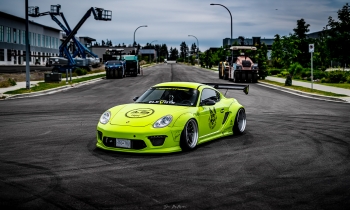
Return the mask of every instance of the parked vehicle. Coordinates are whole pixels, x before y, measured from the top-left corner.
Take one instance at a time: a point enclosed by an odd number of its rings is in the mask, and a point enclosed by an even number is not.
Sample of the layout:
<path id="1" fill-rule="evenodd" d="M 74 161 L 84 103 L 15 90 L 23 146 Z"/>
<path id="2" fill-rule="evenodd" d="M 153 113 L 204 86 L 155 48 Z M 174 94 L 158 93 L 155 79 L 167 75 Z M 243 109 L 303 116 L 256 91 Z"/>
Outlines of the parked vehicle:
<path id="1" fill-rule="evenodd" d="M 234 51 L 232 58 L 226 58 L 226 61 L 221 61 L 218 66 L 219 75 L 219 79 L 223 79 L 228 80 L 235 82 L 257 82 L 259 75 L 259 71 L 258 64 L 253 62 L 247 53 L 247 50 L 253 51 L 258 49 L 256 47 L 250 46 L 231 46 L 230 50 Z"/>

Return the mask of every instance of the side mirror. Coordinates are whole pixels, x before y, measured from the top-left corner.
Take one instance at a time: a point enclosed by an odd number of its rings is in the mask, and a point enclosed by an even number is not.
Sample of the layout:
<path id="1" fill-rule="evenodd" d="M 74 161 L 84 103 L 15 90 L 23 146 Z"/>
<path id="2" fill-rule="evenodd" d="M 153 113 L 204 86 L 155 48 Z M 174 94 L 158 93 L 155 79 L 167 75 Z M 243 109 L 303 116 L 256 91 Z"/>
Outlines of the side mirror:
<path id="1" fill-rule="evenodd" d="M 203 102 L 202 100 L 201 105 L 205 105 L 210 106 L 214 105 L 217 103 L 213 100 L 209 99 L 204 101 Z"/>
<path id="2" fill-rule="evenodd" d="M 134 96 L 133 101 L 135 101 L 140 97 L 138 96 L 136 97 L 135 98 Z"/>

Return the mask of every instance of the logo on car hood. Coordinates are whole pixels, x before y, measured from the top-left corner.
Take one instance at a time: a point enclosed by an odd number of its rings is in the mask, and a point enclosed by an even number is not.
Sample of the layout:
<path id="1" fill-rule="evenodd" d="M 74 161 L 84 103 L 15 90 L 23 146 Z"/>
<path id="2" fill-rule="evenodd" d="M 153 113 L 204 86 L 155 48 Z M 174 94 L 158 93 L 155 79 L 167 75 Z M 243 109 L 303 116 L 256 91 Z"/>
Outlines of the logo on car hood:
<path id="1" fill-rule="evenodd" d="M 153 114 L 154 112 L 154 110 L 149 108 L 137 108 L 139 109 L 134 109 L 129 111 L 126 113 L 125 114 L 126 117 L 131 118 L 141 118 L 149 116 Z"/>

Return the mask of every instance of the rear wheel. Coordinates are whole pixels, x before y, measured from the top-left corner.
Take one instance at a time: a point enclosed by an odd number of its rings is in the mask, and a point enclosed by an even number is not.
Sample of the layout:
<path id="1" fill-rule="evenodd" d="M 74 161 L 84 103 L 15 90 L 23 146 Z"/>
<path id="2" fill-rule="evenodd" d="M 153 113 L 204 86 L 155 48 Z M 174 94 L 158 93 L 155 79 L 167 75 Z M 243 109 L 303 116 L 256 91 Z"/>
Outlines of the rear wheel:
<path id="1" fill-rule="evenodd" d="M 245 131 L 246 125 L 246 117 L 245 110 L 242 108 L 240 108 L 237 113 L 236 116 L 233 128 L 233 131 L 234 135 L 238 135 L 243 133 Z"/>
<path id="2" fill-rule="evenodd" d="M 220 68 L 218 69 L 219 79 L 223 79 L 222 73 Z"/>
<path id="3" fill-rule="evenodd" d="M 198 126 L 196 120 L 192 119 L 190 119 L 186 124 L 181 134 L 180 145 L 181 149 L 185 151 L 193 150 L 196 146 L 198 141 Z"/>
<path id="4" fill-rule="evenodd" d="M 225 71 L 224 74 L 224 78 L 222 79 L 227 80 L 228 80 L 228 72 Z"/>

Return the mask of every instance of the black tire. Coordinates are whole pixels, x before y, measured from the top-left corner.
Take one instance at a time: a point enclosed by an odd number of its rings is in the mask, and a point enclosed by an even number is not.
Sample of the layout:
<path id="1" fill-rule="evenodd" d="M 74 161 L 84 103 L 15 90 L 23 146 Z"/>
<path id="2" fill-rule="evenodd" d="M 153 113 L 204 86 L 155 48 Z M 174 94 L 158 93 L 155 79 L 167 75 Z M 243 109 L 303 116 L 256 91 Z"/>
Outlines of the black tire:
<path id="1" fill-rule="evenodd" d="M 229 76 L 228 78 L 228 72 L 224 72 L 224 79 L 223 77 L 224 80 L 228 80 Z"/>
<path id="2" fill-rule="evenodd" d="M 117 69 L 117 78 L 119 79 L 123 78 L 123 73 L 122 69 Z"/>
<path id="3" fill-rule="evenodd" d="M 193 118 L 189 120 L 184 127 L 184 128 L 181 134 L 180 142 L 180 146 L 183 151 L 189 151 L 195 149 L 196 146 L 198 142 L 198 125 L 195 119 L 193 119 Z"/>
<path id="4" fill-rule="evenodd" d="M 240 108 L 237 112 L 235 120 L 233 127 L 233 131 L 234 135 L 239 135 L 243 133 L 244 133 L 246 126 L 246 116 L 244 108 Z"/>
<path id="5" fill-rule="evenodd" d="M 220 68 L 218 72 L 219 74 L 219 79 L 222 79 L 223 77 L 222 78 Z"/>

